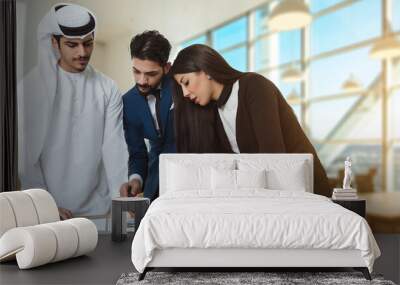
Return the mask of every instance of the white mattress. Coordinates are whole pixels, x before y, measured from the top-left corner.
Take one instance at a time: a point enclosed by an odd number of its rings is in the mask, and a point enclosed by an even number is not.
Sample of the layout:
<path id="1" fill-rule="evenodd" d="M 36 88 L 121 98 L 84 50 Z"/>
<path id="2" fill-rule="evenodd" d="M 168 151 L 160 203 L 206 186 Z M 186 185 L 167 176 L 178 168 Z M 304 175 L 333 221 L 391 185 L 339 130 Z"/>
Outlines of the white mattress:
<path id="1" fill-rule="evenodd" d="M 203 191 L 200 196 L 198 191 L 172 192 L 167 193 L 155 200 L 150 207 L 139 227 L 132 244 L 132 261 L 136 269 L 141 273 L 152 259 L 156 250 L 176 248 L 207 249 L 235 248 L 258 249 L 310 249 L 359 250 L 366 265 L 371 272 L 374 260 L 381 254 L 367 223 L 362 217 L 331 202 L 328 198 L 310 193 L 259 189 L 243 189 L 239 191 L 222 191 L 219 196 L 205 194 Z"/>

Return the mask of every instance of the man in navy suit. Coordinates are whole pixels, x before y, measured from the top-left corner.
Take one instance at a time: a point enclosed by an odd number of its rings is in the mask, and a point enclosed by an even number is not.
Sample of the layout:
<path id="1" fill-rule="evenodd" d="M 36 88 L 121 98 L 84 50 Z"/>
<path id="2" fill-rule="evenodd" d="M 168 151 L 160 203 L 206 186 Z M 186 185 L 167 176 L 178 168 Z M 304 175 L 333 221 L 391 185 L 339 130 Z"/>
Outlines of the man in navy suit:
<path id="1" fill-rule="evenodd" d="M 167 74 L 171 65 L 168 61 L 171 46 L 167 39 L 157 31 L 147 31 L 134 37 L 130 44 L 130 48 L 133 67 L 133 73 L 136 85 L 123 96 L 123 118 L 125 137 L 129 153 L 128 171 L 129 181 L 121 186 L 120 193 L 122 197 L 135 196 L 141 193 L 152 201 L 158 197 L 159 191 L 159 154 L 164 153 L 175 153 L 176 149 L 174 138 L 173 117 L 172 86 L 172 79 Z M 149 152 L 146 146 L 145 139 L 149 142 Z"/>

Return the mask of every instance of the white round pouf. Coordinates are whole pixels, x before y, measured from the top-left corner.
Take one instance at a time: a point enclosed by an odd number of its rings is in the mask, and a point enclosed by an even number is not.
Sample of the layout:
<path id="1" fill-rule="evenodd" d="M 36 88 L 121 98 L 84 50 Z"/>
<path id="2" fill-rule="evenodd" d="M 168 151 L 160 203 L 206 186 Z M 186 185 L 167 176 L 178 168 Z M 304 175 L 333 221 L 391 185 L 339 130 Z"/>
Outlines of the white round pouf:
<path id="1" fill-rule="evenodd" d="M 16 191 L 12 192 L 4 192 L 0 194 L 6 198 L 9 202 L 14 214 L 17 228 L 18 227 L 31 226 L 39 223 L 37 214 L 32 200 L 29 195 L 25 194 L 24 191 Z"/>
<path id="2" fill-rule="evenodd" d="M 14 255 L 15 255 L 18 265 L 20 269 L 26 269 L 42 265 L 51 262 L 56 252 L 57 246 L 56 238 L 53 232 L 47 228 L 40 227 L 40 225 L 35 226 L 15 228 L 8 231 L 4 234 L 0 240 L 0 257 L 8 256 L 7 260 Z"/>
<path id="3" fill-rule="evenodd" d="M 29 190 L 24 190 L 23 193 L 29 195 L 33 202 L 39 220 L 39 224 L 55 222 L 60 220 L 59 215 L 58 209 L 56 203 L 54 199 L 48 191 L 41 189 L 31 189 Z"/>
<path id="4" fill-rule="evenodd" d="M 6 192 L 0 193 L 0 262 L 9 260 L 16 259 L 20 269 L 26 269 L 35 267 L 49 263 L 55 262 L 85 254 L 95 249 L 98 241 L 98 234 L 97 229 L 94 223 L 88 219 L 84 218 L 75 218 L 63 221 L 59 221 L 59 215 L 57 206 L 51 194 L 44 190 L 40 189 L 30 189 L 30 190 Z"/>
<path id="5" fill-rule="evenodd" d="M 11 229 L 17 227 L 16 222 L 12 207 L 11 206 L 10 202 L 4 196 L 0 195 L 0 237 L 6 232 Z"/>
<path id="6" fill-rule="evenodd" d="M 20 227 L 9 230 L 0 238 L 0 259 L 8 260 L 15 255 L 20 269 L 26 269 L 42 265 L 47 263 L 59 261 L 78 256 L 83 255 L 95 249 L 98 239 L 98 235 L 96 227 L 92 221 L 84 218 L 75 218 L 69 220 L 26 227 Z"/>
<path id="7" fill-rule="evenodd" d="M 63 221 L 70 224 L 77 230 L 79 240 L 78 244 L 78 248 L 74 256 L 74 257 L 82 255 L 91 251 L 95 249 L 97 245 L 98 239 L 98 234 L 97 229 L 94 223 L 88 219 L 82 218 L 76 218 Z"/>
<path id="8" fill-rule="evenodd" d="M 43 224 L 43 227 L 47 227 L 47 228 L 51 229 L 56 237 L 57 243 L 57 250 L 55 255 L 51 262 L 56 262 L 62 260 L 67 259 L 74 256 L 78 248 L 78 234 L 74 228 L 68 223 L 62 222 L 55 222 L 53 223 Z"/>

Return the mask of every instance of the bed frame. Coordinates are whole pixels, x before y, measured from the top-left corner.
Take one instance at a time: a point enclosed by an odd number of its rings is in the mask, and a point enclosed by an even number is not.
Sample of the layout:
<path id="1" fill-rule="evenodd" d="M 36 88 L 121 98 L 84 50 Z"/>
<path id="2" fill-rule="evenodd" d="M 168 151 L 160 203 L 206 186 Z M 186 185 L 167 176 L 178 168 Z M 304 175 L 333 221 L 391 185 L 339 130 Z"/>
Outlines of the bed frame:
<path id="1" fill-rule="evenodd" d="M 240 271 L 246 271 L 246 269 L 263 268 L 337 268 L 349 267 L 362 272 L 367 281 L 372 279 L 359 250 L 339 250 L 317 249 L 245 249 L 232 248 L 216 249 L 170 248 L 168 249 L 156 250 L 152 260 L 145 269 L 139 276 L 139 280 L 143 280 L 147 272 L 156 268 L 231 268 Z M 224 158 L 246 158 L 290 160 L 303 160 L 307 163 L 309 187 L 306 191 L 313 193 L 313 158 L 311 154 L 200 154 L 162 154 L 160 157 L 160 196 L 164 194 L 168 189 L 164 187 L 168 178 L 166 166 L 167 161 L 181 159 L 208 159 L 212 165 L 213 160 Z"/>

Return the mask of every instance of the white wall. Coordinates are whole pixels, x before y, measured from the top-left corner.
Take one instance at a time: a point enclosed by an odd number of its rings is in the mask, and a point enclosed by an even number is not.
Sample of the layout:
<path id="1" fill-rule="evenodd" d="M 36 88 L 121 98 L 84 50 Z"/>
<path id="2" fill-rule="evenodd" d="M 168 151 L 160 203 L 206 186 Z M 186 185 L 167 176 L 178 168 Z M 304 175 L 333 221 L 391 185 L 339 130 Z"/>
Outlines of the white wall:
<path id="1" fill-rule="evenodd" d="M 53 5 L 61 1 L 51 0 L 41 0 L 37 1 L 27 0 L 16 0 L 17 18 L 17 79 L 21 79 L 21 77 L 30 71 L 37 63 L 37 27 L 40 21 Z"/>
<path id="2" fill-rule="evenodd" d="M 90 63 L 93 66 L 98 70 L 104 70 L 106 67 L 106 61 L 107 55 L 106 46 L 107 45 L 102 42 L 95 40 L 94 46 L 94 50 L 93 50 Z"/>
<path id="3" fill-rule="evenodd" d="M 130 57 L 129 44 L 131 39 L 130 35 L 123 36 L 108 41 L 104 46 L 103 49 L 99 55 L 93 56 L 91 63 L 93 65 L 98 69 L 110 77 L 115 80 L 120 90 L 124 93 L 130 89 L 134 84 Z M 96 46 L 94 51 L 98 52 L 98 46 Z"/>

